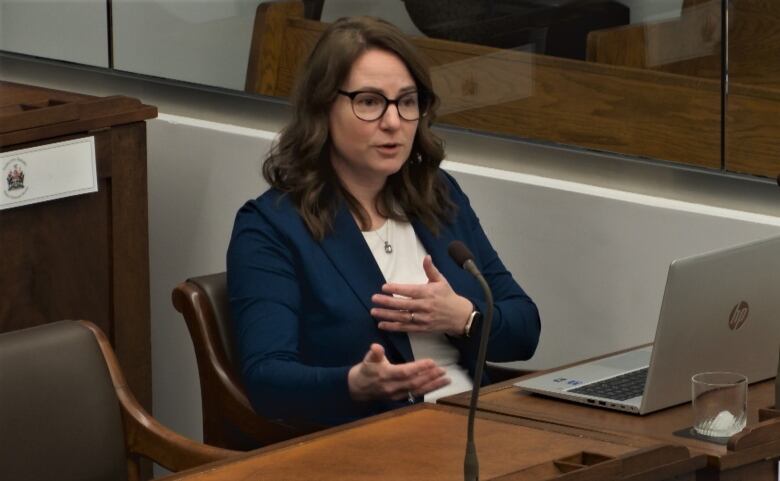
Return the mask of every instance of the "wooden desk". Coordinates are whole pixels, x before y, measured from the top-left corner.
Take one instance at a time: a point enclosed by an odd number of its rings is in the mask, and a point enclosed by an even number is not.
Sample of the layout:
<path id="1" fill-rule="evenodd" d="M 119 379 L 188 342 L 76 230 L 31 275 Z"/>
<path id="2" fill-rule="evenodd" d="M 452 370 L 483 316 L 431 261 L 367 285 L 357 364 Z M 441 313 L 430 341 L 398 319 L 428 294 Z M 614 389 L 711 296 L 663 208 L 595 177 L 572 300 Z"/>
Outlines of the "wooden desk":
<path id="1" fill-rule="evenodd" d="M 674 435 L 674 432 L 691 426 L 693 417 L 690 403 L 670 408 L 644 416 L 633 415 L 545 397 L 524 392 L 512 385 L 517 379 L 487 387 L 481 391 L 478 406 L 479 411 L 503 414 L 525 419 L 547 422 L 591 431 L 648 437 L 670 444 L 689 447 L 692 452 L 707 454 L 709 467 L 699 474 L 698 480 L 717 480 L 776 481 L 780 451 L 780 419 L 758 423 L 758 410 L 773 404 L 773 381 L 767 381 L 750 386 L 748 396 L 748 424 L 746 430 L 732 437 L 729 447 Z M 468 406 L 469 394 L 461 394 L 441 399 L 442 404 L 457 406 Z"/>
<path id="2" fill-rule="evenodd" d="M 267 479 L 271 480 L 350 479 L 393 480 L 406 479 L 431 481 L 462 479 L 467 417 L 465 409 L 421 404 L 255 451 L 242 456 L 164 478 L 168 480 L 232 480 Z M 597 481 L 624 480 L 641 481 L 664 480 L 693 481 L 695 470 L 704 466 L 706 459 L 701 455 L 691 457 L 686 448 L 666 446 L 639 436 L 590 432 L 573 428 L 487 413 L 479 413 L 475 427 L 480 465 L 480 479 L 535 481 L 559 479 L 570 481 Z"/>

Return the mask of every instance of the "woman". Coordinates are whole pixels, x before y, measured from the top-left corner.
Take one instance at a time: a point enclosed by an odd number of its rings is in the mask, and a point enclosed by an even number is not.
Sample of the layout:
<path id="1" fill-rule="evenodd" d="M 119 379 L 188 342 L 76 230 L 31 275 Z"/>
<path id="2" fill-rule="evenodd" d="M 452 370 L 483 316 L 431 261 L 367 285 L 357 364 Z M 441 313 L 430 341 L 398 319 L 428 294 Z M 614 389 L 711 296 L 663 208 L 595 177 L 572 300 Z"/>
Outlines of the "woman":
<path id="1" fill-rule="evenodd" d="M 537 308 L 501 263 L 458 184 L 438 167 L 444 155 L 441 141 L 430 130 L 437 102 L 426 67 L 416 50 L 393 25 L 374 18 L 354 18 L 335 21 L 319 40 L 305 66 L 292 99 L 295 114 L 264 164 L 263 172 L 272 189 L 242 207 L 237 216 L 227 258 L 229 293 L 242 369 L 249 398 L 257 412 L 267 417 L 334 425 L 411 403 L 469 389 L 479 340 L 480 313 L 486 310 L 479 285 L 447 256 L 447 246 L 454 239 L 462 240 L 472 251 L 495 296 L 495 310 L 487 359 L 494 361 L 528 359 L 536 349 L 540 328 Z"/>

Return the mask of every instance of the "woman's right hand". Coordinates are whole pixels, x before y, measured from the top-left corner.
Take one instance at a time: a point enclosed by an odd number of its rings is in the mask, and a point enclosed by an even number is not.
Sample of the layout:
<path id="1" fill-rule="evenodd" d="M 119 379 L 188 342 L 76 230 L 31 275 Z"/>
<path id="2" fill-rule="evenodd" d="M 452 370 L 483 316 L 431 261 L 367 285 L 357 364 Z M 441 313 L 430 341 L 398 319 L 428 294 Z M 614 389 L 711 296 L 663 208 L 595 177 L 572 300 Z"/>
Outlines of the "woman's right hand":
<path id="1" fill-rule="evenodd" d="M 406 399 L 409 395 L 420 396 L 449 384 L 450 380 L 444 376 L 445 371 L 429 359 L 425 359 L 402 364 L 392 364 L 387 360 L 383 346 L 373 343 L 362 361 L 351 368 L 348 374 L 348 383 L 351 397 L 357 401 L 363 401 L 381 399 L 391 399 L 395 400 Z"/>

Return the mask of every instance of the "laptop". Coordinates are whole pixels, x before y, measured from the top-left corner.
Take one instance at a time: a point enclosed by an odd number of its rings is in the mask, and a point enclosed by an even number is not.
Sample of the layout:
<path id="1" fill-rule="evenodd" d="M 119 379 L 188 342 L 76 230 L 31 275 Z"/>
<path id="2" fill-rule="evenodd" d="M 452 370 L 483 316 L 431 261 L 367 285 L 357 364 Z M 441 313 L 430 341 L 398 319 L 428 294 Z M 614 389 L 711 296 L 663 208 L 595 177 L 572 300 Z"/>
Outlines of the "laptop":
<path id="1" fill-rule="evenodd" d="M 554 371 L 518 382 L 514 385 L 527 391 L 591 405 L 643 415 L 691 400 L 691 377 L 694 373 L 709 371 L 731 371 L 746 375 L 750 384 L 776 376 L 778 350 L 780 343 L 780 237 L 778 236 L 672 261 L 670 265 L 660 313 L 653 345 Z"/>

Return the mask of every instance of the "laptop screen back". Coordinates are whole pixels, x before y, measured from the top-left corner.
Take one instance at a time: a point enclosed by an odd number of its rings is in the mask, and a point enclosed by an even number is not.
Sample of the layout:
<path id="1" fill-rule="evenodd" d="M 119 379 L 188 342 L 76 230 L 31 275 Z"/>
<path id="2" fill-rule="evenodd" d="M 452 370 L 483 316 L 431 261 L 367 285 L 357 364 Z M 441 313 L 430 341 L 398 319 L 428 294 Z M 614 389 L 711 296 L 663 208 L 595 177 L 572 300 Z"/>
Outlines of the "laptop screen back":
<path id="1" fill-rule="evenodd" d="M 697 372 L 714 371 L 732 371 L 746 375 L 750 383 L 773 377 L 776 371 L 777 353 L 780 341 L 780 236 L 674 261 L 670 267 L 658 324 L 642 410 L 646 412 L 688 401 L 691 397 L 691 376 Z"/>

